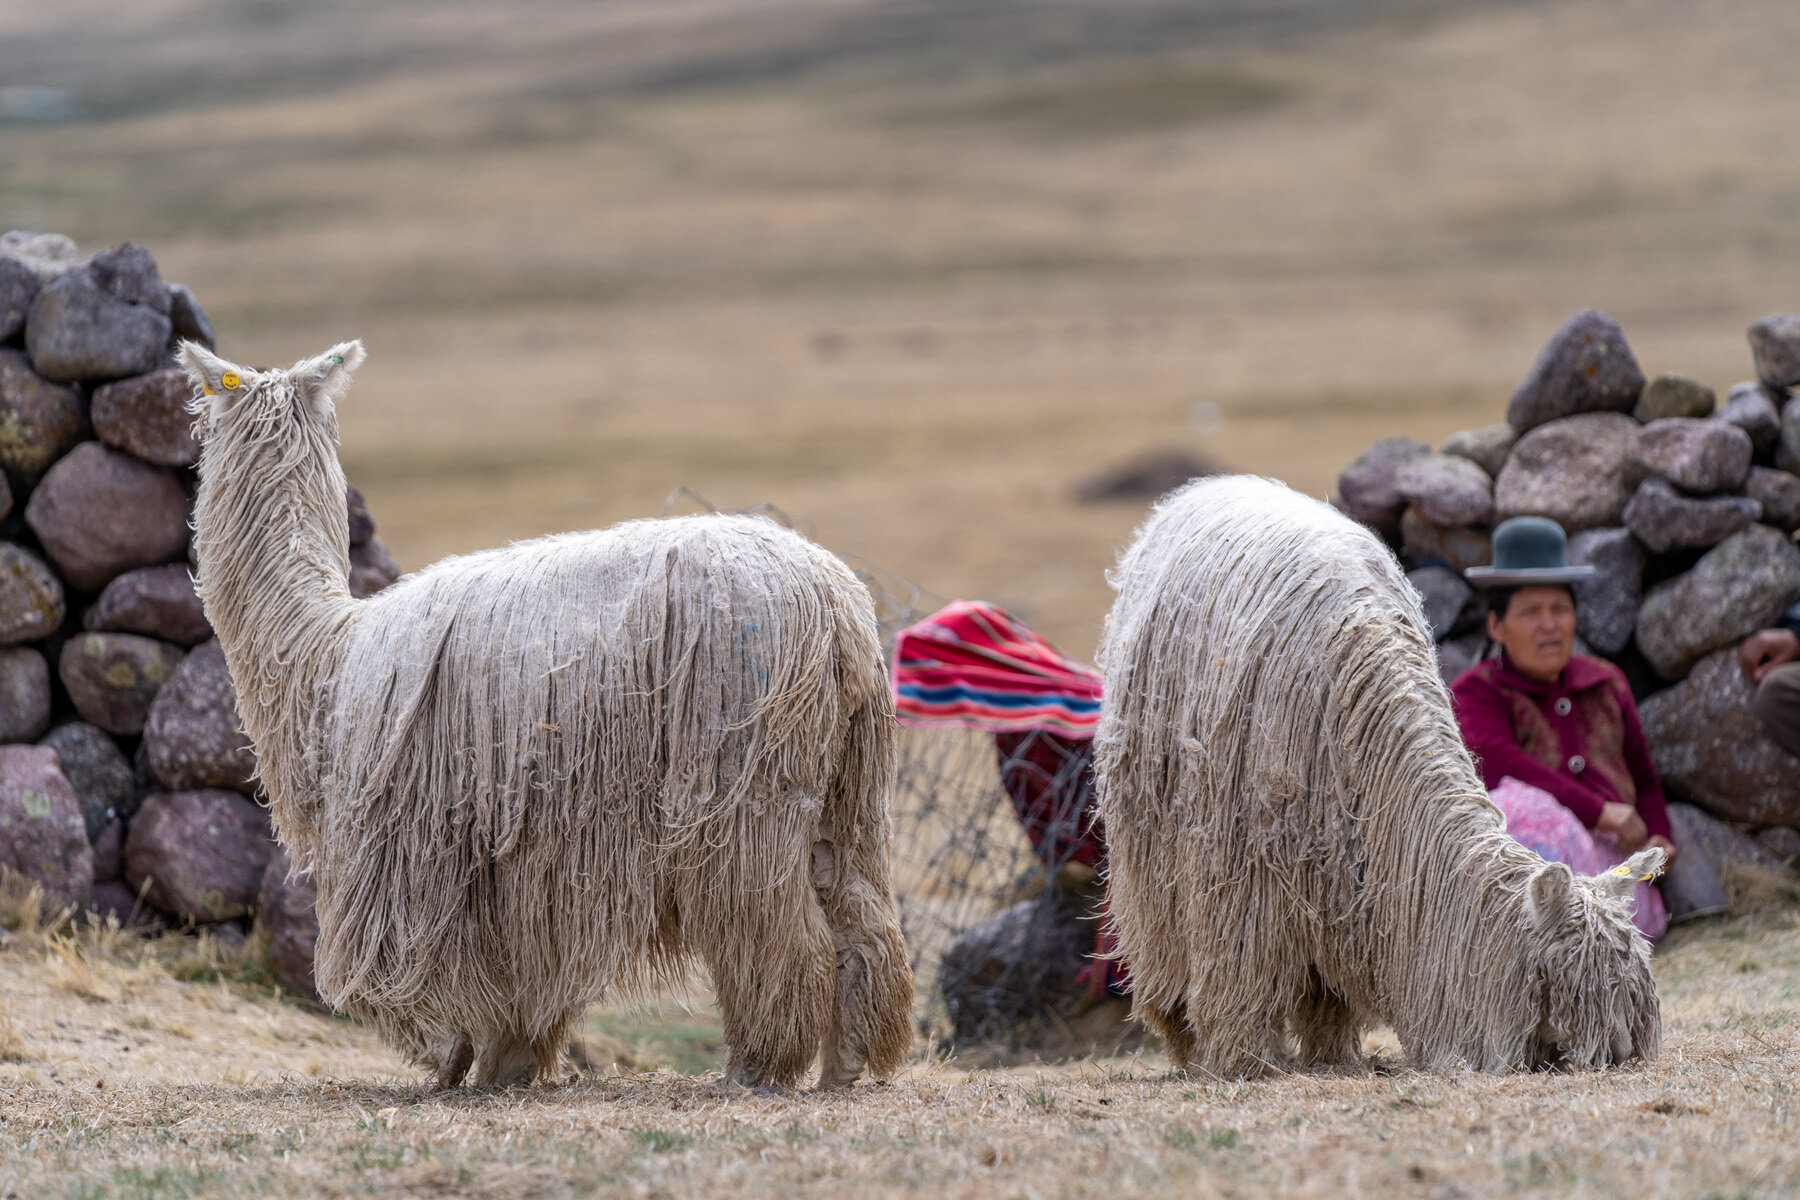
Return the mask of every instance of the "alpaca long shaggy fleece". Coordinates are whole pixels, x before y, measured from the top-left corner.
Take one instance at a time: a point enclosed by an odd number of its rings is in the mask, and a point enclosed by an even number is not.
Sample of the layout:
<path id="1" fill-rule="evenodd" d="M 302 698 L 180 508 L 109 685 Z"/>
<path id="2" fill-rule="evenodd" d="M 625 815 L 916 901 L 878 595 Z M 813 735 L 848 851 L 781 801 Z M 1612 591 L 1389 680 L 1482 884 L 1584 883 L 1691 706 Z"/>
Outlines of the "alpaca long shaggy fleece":
<path id="1" fill-rule="evenodd" d="M 716 515 L 629 523 L 442 561 L 360 602 L 349 597 L 344 478 L 337 460 L 335 406 L 363 352 L 354 342 L 283 372 L 256 373 L 185 346 L 204 438 L 195 518 L 199 590 L 225 652 L 281 840 L 314 876 L 318 895 L 317 979 L 321 993 L 453 1084 L 474 1060 L 481 1083 L 519 1081 L 550 1069 L 569 1029 L 602 991 L 631 990 L 701 959 L 715 982 L 734 1079 L 747 1084 L 793 1084 L 817 1056 L 824 1086 L 892 1072 L 909 1046 L 912 984 L 889 882 L 889 799 L 894 768 L 894 722 L 870 594 L 841 562 L 797 534 L 762 519 Z"/>
<path id="2" fill-rule="evenodd" d="M 1420 606 L 1392 555 L 1366 528 L 1272 481 L 1236 476 L 1194 482 L 1158 504 L 1111 577 L 1117 592 L 1098 658 L 1106 681 L 1095 763 L 1100 813 L 1109 837 L 1110 916 L 1133 981 L 1135 1007 L 1183 1066 L 1230 1078 L 1293 1065 L 1358 1063 L 1363 1031 L 1389 1024 L 1416 1065 L 1464 1064 L 1487 1071 L 1553 1064 L 1588 1068 L 1656 1055 L 1661 1023 L 1646 943 L 1628 918 L 1633 878 L 1579 879 L 1508 838 L 1460 738 Z M 1662 851 L 1649 849 L 1626 864 L 1633 876 L 1655 872 Z"/>

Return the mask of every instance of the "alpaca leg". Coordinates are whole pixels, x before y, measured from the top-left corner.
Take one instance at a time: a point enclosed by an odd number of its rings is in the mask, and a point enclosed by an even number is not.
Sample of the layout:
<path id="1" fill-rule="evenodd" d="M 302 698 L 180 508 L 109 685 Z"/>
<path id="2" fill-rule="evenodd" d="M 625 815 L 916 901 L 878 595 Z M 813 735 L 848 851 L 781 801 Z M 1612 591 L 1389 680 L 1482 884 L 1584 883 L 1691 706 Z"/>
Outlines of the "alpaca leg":
<path id="1" fill-rule="evenodd" d="M 476 1071 L 476 1086 L 482 1088 L 507 1087 L 531 1083 L 538 1073 L 539 1057 L 532 1041 L 514 1031 L 508 1030 L 499 1033 L 482 1047 Z"/>
<path id="2" fill-rule="evenodd" d="M 822 1089 L 852 1085 L 865 1067 L 879 1079 L 895 1071 L 913 1042 L 910 1021 L 914 984 L 888 883 L 885 858 L 842 853 L 830 842 L 821 840 L 812 847 L 812 876 L 835 940 L 835 993 L 824 1038 L 819 1084 Z"/>
<path id="3" fill-rule="evenodd" d="M 713 978 L 729 1055 L 726 1079 L 743 1086 L 793 1086 L 817 1055 L 832 995 L 834 968 L 833 937 L 805 872 L 796 870 L 774 888 L 762 890 L 723 888 L 684 915 L 684 925 L 706 939 L 700 948 Z"/>
<path id="4" fill-rule="evenodd" d="M 436 1086 L 438 1090 L 450 1090 L 462 1084 L 473 1062 L 474 1054 L 472 1043 L 466 1035 L 458 1034 L 436 1073 Z"/>
<path id="5" fill-rule="evenodd" d="M 1342 997 L 1312 971 L 1308 986 L 1292 1017 L 1291 1026 L 1299 1045 L 1299 1061 L 1302 1066 L 1354 1066 L 1362 1064 L 1361 1037 L 1363 1023 L 1358 1015 Z"/>
<path id="6" fill-rule="evenodd" d="M 1185 1071 L 1196 1054 L 1196 1041 L 1189 1021 L 1185 1002 L 1176 1001 L 1172 1006 L 1164 1007 L 1139 1003 L 1134 1006 L 1134 1014 L 1159 1037 L 1176 1069 Z"/>

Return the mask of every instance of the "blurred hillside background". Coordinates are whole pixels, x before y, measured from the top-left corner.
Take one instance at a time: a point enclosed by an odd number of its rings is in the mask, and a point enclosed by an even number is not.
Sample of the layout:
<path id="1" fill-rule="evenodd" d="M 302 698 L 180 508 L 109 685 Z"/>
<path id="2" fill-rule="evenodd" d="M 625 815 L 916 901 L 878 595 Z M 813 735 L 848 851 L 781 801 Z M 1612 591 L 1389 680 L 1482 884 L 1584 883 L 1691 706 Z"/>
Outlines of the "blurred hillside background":
<path id="1" fill-rule="evenodd" d="M 1101 574 L 1143 511 L 1141 502 L 1080 505 L 1075 483 L 1148 450 L 1181 450 L 1323 495 L 1347 460 L 1378 435 L 1425 437 L 1494 421 L 1540 343 L 1570 310 L 1593 305 L 1621 321 L 1647 373 L 1679 369 L 1721 390 L 1748 372 L 1743 328 L 1766 311 L 1800 309 L 1800 4 L 1782 0 L 593 0 L 0 0 L 0 226 L 65 232 L 89 251 L 133 239 L 208 306 L 228 356 L 279 365 L 358 336 L 371 356 L 341 413 L 345 460 L 404 567 L 534 534 L 657 514 L 684 484 L 724 507 L 769 501 L 808 521 L 816 537 L 933 589 L 1007 604 L 1077 655 L 1090 655 L 1110 597 Z"/>

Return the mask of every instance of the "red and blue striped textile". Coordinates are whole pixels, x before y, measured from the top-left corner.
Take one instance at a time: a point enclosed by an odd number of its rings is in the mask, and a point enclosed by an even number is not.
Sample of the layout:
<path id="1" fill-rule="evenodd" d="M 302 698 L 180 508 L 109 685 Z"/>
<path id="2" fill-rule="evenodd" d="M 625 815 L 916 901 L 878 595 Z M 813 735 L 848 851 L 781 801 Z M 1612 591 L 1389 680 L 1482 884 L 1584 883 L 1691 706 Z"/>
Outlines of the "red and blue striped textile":
<path id="1" fill-rule="evenodd" d="M 956 725 L 997 733 L 1043 729 L 1076 739 L 1091 739 L 1100 716 L 1101 676 L 1094 668 L 1064 656 L 1056 647 L 1001 608 L 981 601 L 957 601 L 900 632 L 896 639 L 891 674 L 897 716 L 905 725 Z"/>

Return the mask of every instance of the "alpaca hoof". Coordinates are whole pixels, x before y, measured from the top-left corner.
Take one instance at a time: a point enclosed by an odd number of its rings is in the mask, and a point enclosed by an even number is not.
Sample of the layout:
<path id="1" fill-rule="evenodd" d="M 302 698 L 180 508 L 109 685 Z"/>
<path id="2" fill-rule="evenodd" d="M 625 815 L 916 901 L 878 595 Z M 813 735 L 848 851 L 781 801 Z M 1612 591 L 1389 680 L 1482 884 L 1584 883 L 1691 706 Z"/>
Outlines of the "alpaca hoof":
<path id="1" fill-rule="evenodd" d="M 436 1089 L 442 1091 L 449 1090 L 461 1085 L 472 1064 L 474 1056 L 472 1044 L 465 1035 L 458 1035 L 436 1077 Z"/>

